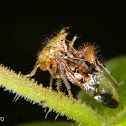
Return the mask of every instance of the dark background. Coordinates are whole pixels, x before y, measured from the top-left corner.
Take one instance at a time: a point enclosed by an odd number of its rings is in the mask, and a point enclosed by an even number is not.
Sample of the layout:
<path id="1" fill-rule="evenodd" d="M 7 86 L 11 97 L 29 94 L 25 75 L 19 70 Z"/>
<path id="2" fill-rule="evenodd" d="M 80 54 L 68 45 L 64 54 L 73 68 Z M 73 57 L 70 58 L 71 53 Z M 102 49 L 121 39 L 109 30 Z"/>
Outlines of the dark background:
<path id="1" fill-rule="evenodd" d="M 49 1 L 41 3 L 34 2 L 10 3 L 0 3 L 0 62 L 6 66 L 11 68 L 17 72 L 21 71 L 23 74 L 27 74 L 32 70 L 34 65 L 36 61 L 37 53 L 47 42 L 48 38 L 50 38 L 51 34 L 54 35 L 62 28 L 67 26 L 71 26 L 69 40 L 76 34 L 80 37 L 75 44 L 75 48 L 85 42 L 97 43 L 95 45 L 99 47 L 100 51 L 100 55 L 104 62 L 112 58 L 126 54 L 125 48 L 126 38 L 126 20 L 125 5 L 124 3 L 110 2 L 90 2 L 86 2 L 72 1 L 70 2 L 60 1 L 55 2 Z M 4 116 L 5 118 L 4 124 L 14 124 L 33 121 L 44 120 L 45 113 L 42 108 L 31 104 L 20 98 L 16 103 L 12 102 L 14 95 L 3 91 L 3 89 L 0 89 L 0 116 Z M 48 72 L 43 72 L 39 70 L 38 71 L 35 77 L 37 81 L 42 82 L 46 86 L 48 85 L 50 76 Z M 50 112 L 47 119 L 54 121 L 56 114 Z M 79 88 L 72 85 L 72 90 L 75 96 Z M 58 120 L 66 120 L 66 117 L 58 117 L 57 121 Z"/>

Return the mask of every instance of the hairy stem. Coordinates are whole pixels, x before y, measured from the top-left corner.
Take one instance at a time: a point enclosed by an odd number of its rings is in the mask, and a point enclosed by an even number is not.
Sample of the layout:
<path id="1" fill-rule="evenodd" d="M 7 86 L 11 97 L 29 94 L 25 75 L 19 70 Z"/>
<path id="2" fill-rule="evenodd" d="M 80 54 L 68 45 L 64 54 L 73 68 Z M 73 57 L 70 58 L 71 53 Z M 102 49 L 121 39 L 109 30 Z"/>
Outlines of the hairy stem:
<path id="1" fill-rule="evenodd" d="M 103 125 L 103 118 L 99 115 L 93 110 L 85 104 L 81 104 L 81 101 L 77 100 L 74 101 L 74 102 L 68 98 L 69 97 L 64 94 L 63 94 L 61 99 L 60 95 L 57 92 L 45 87 L 44 88 L 42 84 L 38 84 L 38 83 L 33 80 L 35 79 L 24 78 L 24 76 L 20 73 L 18 74 L 11 70 L 1 65 L 0 68 L 0 84 L 2 88 L 6 88 L 3 90 L 7 90 L 12 93 L 16 93 L 16 96 L 19 97 L 24 97 L 25 100 L 29 101 L 34 104 L 36 103 L 43 106 L 44 107 L 49 107 L 50 111 L 55 111 L 56 113 L 60 113 L 60 115 L 64 115 L 68 117 L 68 119 L 72 119 L 81 124 L 82 125 L 89 125 L 93 126 L 100 125 L 98 126 Z"/>

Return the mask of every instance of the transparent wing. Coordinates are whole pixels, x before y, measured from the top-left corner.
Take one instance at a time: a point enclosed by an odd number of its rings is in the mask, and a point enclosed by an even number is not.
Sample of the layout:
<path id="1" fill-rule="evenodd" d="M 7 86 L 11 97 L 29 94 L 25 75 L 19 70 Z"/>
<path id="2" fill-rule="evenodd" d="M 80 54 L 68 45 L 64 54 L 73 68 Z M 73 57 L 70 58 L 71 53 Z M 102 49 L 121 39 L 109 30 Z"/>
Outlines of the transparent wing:
<path id="1" fill-rule="evenodd" d="M 114 86 L 113 85 L 114 81 L 113 83 L 112 80 L 108 78 L 108 77 L 103 74 L 103 72 L 101 73 L 96 73 L 94 76 L 95 84 L 98 85 L 97 88 L 98 92 L 94 98 L 100 102 L 104 105 L 111 108 L 116 108 L 118 105 L 118 95 Z M 96 96 L 98 95 L 99 97 Z"/>
<path id="2" fill-rule="evenodd" d="M 69 79 L 73 84 L 77 85 L 81 88 L 90 96 L 99 102 L 108 107 L 112 108 L 116 108 L 118 105 L 118 96 L 116 91 L 112 83 L 112 82 L 116 82 L 114 81 L 112 75 L 107 71 L 109 70 L 102 68 L 104 67 L 100 67 L 98 63 L 96 67 L 94 64 L 91 64 L 87 61 L 83 59 L 77 58 L 70 58 L 66 57 L 68 58 L 61 58 L 62 62 L 65 64 L 64 68 L 66 72 L 67 79 Z M 111 75 L 110 78 L 110 79 L 106 76 L 103 74 L 106 73 L 109 75 Z"/>

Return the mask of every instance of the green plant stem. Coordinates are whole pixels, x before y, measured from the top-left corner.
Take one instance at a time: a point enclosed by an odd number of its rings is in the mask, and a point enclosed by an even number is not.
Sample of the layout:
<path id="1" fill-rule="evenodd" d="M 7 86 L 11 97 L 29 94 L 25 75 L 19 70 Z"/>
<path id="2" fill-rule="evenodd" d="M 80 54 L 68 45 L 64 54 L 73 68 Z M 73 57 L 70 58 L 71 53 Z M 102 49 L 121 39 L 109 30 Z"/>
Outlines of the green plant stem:
<path id="1" fill-rule="evenodd" d="M 25 100 L 29 101 L 34 104 L 37 103 L 40 105 L 42 105 L 44 107 L 49 107 L 50 111 L 55 111 L 56 113 L 60 113 L 61 116 L 65 115 L 69 118 L 67 119 L 72 119 L 81 124 L 82 125 L 89 125 L 93 126 L 100 125 L 98 126 L 103 125 L 104 122 L 102 117 L 96 113 L 97 112 L 93 110 L 85 104 L 81 104 L 81 101 L 77 100 L 79 101 L 75 100 L 74 102 L 67 97 L 69 96 L 64 96 L 66 95 L 62 94 L 62 99 L 60 96 L 57 92 L 52 90 L 49 88 L 43 87 L 43 85 L 41 84 L 37 85 L 39 84 L 33 80 L 35 79 L 24 78 L 24 76 L 23 75 L 19 73 L 20 74 L 15 73 L 13 70 L 9 70 L 9 69 L 1 65 L 0 68 L 0 85 L 4 88 L 5 86 L 5 90 L 7 90 L 12 93 L 16 93 L 17 100 L 20 97 L 24 97 Z M 41 102 L 44 101 L 44 103 Z"/>

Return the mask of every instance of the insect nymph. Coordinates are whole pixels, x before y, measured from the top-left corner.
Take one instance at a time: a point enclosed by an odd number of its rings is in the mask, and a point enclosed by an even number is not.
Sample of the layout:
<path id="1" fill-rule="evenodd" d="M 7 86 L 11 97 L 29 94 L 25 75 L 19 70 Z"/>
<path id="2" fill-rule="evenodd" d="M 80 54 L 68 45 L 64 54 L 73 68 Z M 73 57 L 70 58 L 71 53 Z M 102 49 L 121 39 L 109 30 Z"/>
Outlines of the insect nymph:
<path id="1" fill-rule="evenodd" d="M 118 96 L 115 89 L 112 84 L 110 80 L 106 77 L 104 76 L 104 72 L 105 72 L 110 76 L 112 81 L 116 83 L 117 83 L 110 73 L 101 62 L 97 58 L 95 49 L 93 45 L 85 44 L 82 48 L 78 50 L 73 47 L 74 43 L 78 36 L 74 36 L 72 40 L 70 41 L 66 39 L 66 38 L 68 34 L 67 29 L 68 31 L 69 27 L 65 27 L 56 35 L 58 36 L 53 37 L 44 48 L 38 55 L 38 58 L 35 66 L 33 70 L 30 74 L 25 75 L 25 77 L 29 77 L 34 76 L 36 72 L 39 67 L 41 70 L 49 71 L 51 75 L 50 87 L 53 83 L 53 78 L 57 79 L 57 91 L 60 92 L 61 79 L 63 81 L 67 89 L 69 96 L 71 99 L 73 98 L 71 90 L 71 85 L 70 87 L 69 81 L 74 84 L 78 86 L 82 89 L 97 101 L 108 107 L 112 108 L 116 108 L 118 105 Z"/>

